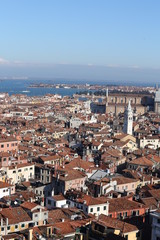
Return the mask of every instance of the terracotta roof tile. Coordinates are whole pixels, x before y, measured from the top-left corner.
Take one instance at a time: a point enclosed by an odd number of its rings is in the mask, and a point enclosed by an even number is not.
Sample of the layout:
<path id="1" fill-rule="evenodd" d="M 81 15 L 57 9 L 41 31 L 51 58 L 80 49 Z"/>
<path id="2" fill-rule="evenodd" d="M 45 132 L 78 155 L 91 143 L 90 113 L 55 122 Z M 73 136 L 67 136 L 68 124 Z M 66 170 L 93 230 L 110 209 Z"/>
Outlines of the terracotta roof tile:
<path id="1" fill-rule="evenodd" d="M 115 219 L 108 217 L 105 215 L 101 214 L 99 217 L 99 220 L 96 222 L 98 223 L 109 228 L 116 229 L 120 230 L 122 233 L 127 233 L 135 231 L 138 231 L 138 228 L 135 226 L 130 224 L 117 219 Z"/>
<path id="2" fill-rule="evenodd" d="M 2 211 L 0 213 L 1 217 L 5 218 L 6 220 L 8 217 L 8 223 L 10 224 L 14 224 L 22 222 L 31 221 L 31 219 L 29 215 L 24 211 L 22 207 L 17 207 L 13 208 L 6 208 L 2 209 Z"/>

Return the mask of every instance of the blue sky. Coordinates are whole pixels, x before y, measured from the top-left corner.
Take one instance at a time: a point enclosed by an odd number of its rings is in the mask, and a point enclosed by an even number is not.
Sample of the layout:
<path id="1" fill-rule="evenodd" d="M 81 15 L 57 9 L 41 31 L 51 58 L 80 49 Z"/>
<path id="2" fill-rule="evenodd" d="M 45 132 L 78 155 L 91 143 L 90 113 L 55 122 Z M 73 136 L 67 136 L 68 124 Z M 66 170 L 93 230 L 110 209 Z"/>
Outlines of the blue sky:
<path id="1" fill-rule="evenodd" d="M 127 81 L 134 79 L 136 80 L 149 81 L 153 75 L 153 81 L 157 81 L 160 76 L 160 30 L 160 17 L 159 13 L 160 7 L 160 0 L 56 0 L 1 0 L 0 5 L 0 76 L 34 76 L 54 77 L 87 78 L 118 80 L 123 80 Z"/>

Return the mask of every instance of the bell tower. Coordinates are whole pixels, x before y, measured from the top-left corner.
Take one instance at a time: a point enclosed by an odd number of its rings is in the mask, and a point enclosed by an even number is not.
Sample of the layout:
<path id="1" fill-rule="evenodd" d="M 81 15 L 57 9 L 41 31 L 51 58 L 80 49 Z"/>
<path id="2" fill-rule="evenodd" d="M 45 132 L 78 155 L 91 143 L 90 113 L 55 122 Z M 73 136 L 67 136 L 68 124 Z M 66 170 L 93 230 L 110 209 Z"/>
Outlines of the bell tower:
<path id="1" fill-rule="evenodd" d="M 129 100 L 128 106 L 125 111 L 124 116 L 124 124 L 123 131 L 124 133 L 132 135 L 133 121 L 133 114 L 130 101 Z"/>
<path id="2" fill-rule="evenodd" d="M 105 103 L 106 111 L 107 113 L 108 103 L 108 87 L 105 92 Z"/>

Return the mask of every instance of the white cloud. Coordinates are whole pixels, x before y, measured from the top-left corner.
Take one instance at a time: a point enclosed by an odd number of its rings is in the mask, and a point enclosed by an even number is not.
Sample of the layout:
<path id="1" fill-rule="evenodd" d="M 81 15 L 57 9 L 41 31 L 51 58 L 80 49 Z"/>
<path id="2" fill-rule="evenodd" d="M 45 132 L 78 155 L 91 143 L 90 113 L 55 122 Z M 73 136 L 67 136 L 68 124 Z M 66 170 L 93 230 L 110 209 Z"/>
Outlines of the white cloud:
<path id="1" fill-rule="evenodd" d="M 9 62 L 9 61 L 5 59 L 0 57 L 0 64 L 8 64 Z"/>

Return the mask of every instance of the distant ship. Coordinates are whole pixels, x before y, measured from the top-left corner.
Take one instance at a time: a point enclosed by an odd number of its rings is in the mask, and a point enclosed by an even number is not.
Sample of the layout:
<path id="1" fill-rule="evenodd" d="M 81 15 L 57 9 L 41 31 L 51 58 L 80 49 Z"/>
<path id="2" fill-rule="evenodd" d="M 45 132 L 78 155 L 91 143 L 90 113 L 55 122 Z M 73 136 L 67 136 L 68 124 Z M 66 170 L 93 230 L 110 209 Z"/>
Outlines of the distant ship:
<path id="1" fill-rule="evenodd" d="M 29 91 L 25 90 L 21 92 L 27 93 L 31 92 Z"/>

